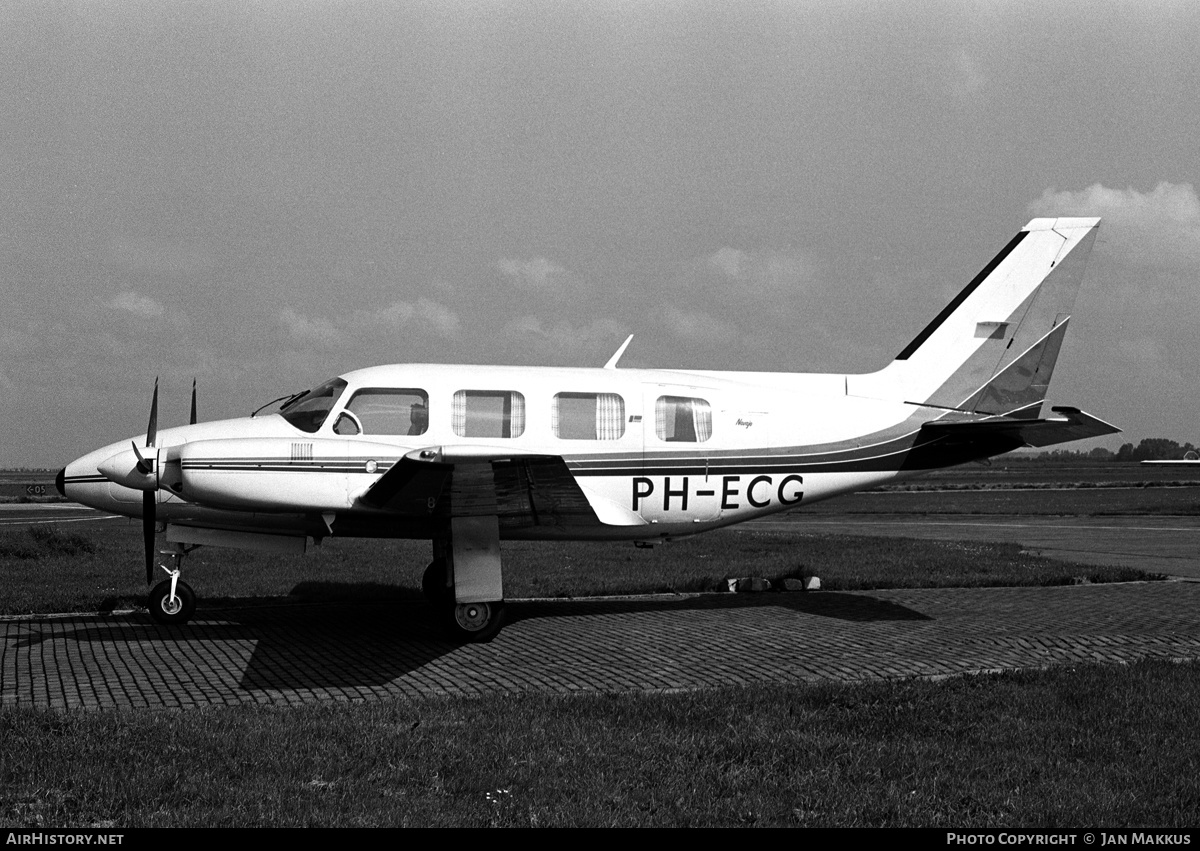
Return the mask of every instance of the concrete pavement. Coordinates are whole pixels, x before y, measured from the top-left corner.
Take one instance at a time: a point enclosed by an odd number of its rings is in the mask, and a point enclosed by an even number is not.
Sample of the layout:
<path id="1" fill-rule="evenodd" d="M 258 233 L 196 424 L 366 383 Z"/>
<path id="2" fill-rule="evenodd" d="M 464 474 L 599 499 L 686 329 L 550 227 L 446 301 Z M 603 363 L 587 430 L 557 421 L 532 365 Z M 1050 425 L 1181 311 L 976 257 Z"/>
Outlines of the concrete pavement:
<path id="1" fill-rule="evenodd" d="M 1200 582 L 1162 582 L 1058 587 L 665 596 L 573 601 L 516 601 L 510 604 L 510 622 L 491 644 L 454 646 L 442 640 L 428 607 L 419 603 L 287 605 L 200 609 L 190 625 L 173 628 L 158 626 L 143 613 L 0 619 L 0 706 L 51 708 L 173 708 L 249 704 L 279 705 L 530 692 L 557 694 L 689 690 L 757 683 L 851 682 L 890 677 L 935 676 L 1085 662 L 1132 662 L 1146 657 L 1200 660 Z"/>

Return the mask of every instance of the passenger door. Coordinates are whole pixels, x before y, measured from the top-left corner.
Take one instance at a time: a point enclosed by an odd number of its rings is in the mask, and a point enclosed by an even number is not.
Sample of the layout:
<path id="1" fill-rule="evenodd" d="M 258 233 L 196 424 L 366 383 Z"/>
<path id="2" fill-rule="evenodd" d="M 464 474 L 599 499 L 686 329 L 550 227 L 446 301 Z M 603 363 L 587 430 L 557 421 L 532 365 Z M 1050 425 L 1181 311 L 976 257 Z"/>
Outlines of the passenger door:
<path id="1" fill-rule="evenodd" d="M 711 389 L 684 386 L 652 385 L 645 390 L 643 400 L 643 476 L 634 482 L 635 510 L 652 523 L 701 523 L 719 519 L 721 499 L 719 480 L 709 474 L 709 454 L 714 438 L 713 430 L 714 394 Z"/>

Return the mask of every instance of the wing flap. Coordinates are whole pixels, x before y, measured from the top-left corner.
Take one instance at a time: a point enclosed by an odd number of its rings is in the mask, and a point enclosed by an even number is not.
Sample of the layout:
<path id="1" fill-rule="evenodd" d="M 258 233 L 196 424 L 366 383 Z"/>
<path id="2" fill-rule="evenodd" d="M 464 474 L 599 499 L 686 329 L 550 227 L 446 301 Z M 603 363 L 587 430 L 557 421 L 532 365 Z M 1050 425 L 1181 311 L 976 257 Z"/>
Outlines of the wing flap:
<path id="1" fill-rule="evenodd" d="M 544 526 L 594 526 L 603 525 L 561 457 L 555 456 L 527 456 L 492 462 L 496 499 L 502 524 Z"/>

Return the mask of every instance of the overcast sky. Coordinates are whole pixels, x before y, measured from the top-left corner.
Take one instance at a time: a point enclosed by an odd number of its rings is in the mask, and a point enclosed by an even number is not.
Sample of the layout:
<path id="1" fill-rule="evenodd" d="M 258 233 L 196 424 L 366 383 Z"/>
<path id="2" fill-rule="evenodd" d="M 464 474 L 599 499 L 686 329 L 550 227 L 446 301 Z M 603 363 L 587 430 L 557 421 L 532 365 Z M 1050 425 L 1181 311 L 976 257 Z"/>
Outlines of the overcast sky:
<path id="1" fill-rule="evenodd" d="M 145 430 L 153 378 L 162 376 L 161 425 L 185 422 L 192 376 L 199 380 L 202 419 L 244 415 L 264 401 L 364 365 L 416 361 L 601 366 L 629 333 L 636 335 L 622 366 L 860 372 L 882 368 L 1033 215 L 1097 215 L 1105 217 L 1052 388 L 1052 403 L 1077 405 L 1126 429 L 1105 446 L 1156 435 L 1199 443 L 1200 200 L 1195 187 L 1200 147 L 1200 4 L 1185 3 L 496 2 L 9 2 L 0 14 L 0 466 L 59 466 L 92 448 Z"/>

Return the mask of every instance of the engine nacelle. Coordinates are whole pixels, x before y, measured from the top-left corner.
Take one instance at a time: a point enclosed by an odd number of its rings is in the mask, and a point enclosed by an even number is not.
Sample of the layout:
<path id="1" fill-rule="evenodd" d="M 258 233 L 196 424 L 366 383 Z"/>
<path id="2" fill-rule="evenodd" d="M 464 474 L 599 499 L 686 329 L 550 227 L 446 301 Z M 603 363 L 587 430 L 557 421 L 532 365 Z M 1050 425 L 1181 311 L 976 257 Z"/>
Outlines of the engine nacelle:
<path id="1" fill-rule="evenodd" d="M 164 474 L 164 484 L 178 496 L 190 502 L 218 508 L 264 512 L 278 511 L 327 512 L 343 511 L 352 507 L 351 495 L 362 491 L 411 448 L 351 440 L 275 438 L 233 438 L 196 441 L 172 448 Z M 178 463 L 178 483 L 174 484 L 174 464 Z"/>

